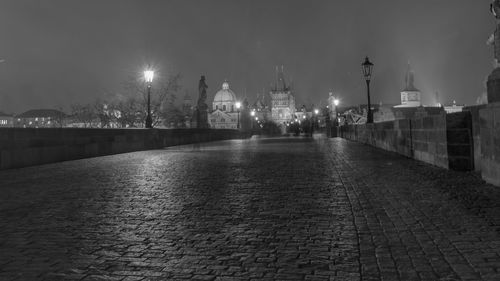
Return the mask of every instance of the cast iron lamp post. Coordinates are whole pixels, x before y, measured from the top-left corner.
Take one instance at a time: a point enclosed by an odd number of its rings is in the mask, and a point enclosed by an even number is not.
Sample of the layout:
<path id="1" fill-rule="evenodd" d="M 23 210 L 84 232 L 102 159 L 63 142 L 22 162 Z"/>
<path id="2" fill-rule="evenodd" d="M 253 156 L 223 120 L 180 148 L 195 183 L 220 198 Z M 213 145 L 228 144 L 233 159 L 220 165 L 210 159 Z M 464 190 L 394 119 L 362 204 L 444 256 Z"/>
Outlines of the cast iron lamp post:
<path id="1" fill-rule="evenodd" d="M 318 117 L 319 111 L 319 109 L 314 109 L 314 117 L 312 121 L 313 123 L 313 130 L 315 126 L 319 131 L 319 124 L 318 126 L 319 117 L 318 119 L 319 115 Z"/>
<path id="2" fill-rule="evenodd" d="M 250 114 L 251 114 L 251 118 L 252 122 L 251 124 L 252 128 L 251 128 L 253 132 L 254 128 L 254 122 L 255 110 L 252 110 Z"/>
<path id="3" fill-rule="evenodd" d="M 148 96 L 147 103 L 147 116 L 145 122 L 145 127 L 148 128 L 152 128 L 152 121 L 150 103 L 150 97 L 151 85 L 154 75 L 154 71 L 150 70 L 145 70 L 147 71 L 144 71 L 145 80 L 147 84 L 147 92 Z"/>
<path id="4" fill-rule="evenodd" d="M 338 126 L 338 114 L 337 107 L 339 103 L 339 100 L 337 99 L 334 100 L 335 110 L 335 126 Z"/>
<path id="5" fill-rule="evenodd" d="M 373 123 L 373 118 L 371 109 L 370 94 L 370 81 L 372 73 L 373 64 L 369 60 L 367 56 L 363 64 L 362 62 L 362 66 L 363 74 L 365 78 L 367 86 L 368 109 L 367 114 L 367 123 Z"/>
<path id="6" fill-rule="evenodd" d="M 240 122 L 239 117 L 241 104 L 240 102 L 236 102 L 235 104 L 237 111 L 237 129 L 241 128 L 240 127 Z"/>

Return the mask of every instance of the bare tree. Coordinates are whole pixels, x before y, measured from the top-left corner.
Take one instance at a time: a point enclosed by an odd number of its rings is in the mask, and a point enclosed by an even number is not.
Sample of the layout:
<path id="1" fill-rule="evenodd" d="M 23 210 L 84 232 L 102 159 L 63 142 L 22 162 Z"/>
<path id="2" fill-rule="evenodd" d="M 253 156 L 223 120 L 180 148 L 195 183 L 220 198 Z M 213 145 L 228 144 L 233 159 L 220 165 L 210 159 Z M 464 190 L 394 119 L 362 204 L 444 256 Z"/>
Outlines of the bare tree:
<path id="1" fill-rule="evenodd" d="M 128 97 L 114 103 L 113 108 L 117 116 L 117 122 L 119 126 L 123 128 L 134 127 L 141 127 L 143 114 L 141 109 L 141 105 L 136 98 L 132 97 Z"/>
<path id="2" fill-rule="evenodd" d="M 157 126 L 163 123 L 167 111 L 172 111 L 174 107 L 165 104 L 172 100 L 175 102 L 177 91 L 181 88 L 179 82 L 181 78 L 180 73 L 175 75 L 165 76 L 160 76 L 155 79 L 151 88 L 151 114 L 153 122 L 153 126 Z M 128 97 L 136 100 L 138 104 L 136 116 L 142 120 L 145 119 L 147 112 L 147 86 L 144 80 L 138 77 L 129 77 L 124 83 L 124 88 Z"/>
<path id="3" fill-rule="evenodd" d="M 99 127 L 102 128 L 112 128 L 113 118 L 113 117 L 110 113 L 111 107 L 109 102 L 98 99 L 94 104 L 94 109 L 97 116 L 100 122 Z"/>
<path id="4" fill-rule="evenodd" d="M 78 104 L 74 104 L 70 106 L 71 110 L 71 114 L 75 121 L 76 121 L 82 124 L 84 128 L 91 128 L 97 126 L 96 122 L 97 116 L 96 111 L 95 113 L 95 108 L 89 104 L 84 105 Z"/>

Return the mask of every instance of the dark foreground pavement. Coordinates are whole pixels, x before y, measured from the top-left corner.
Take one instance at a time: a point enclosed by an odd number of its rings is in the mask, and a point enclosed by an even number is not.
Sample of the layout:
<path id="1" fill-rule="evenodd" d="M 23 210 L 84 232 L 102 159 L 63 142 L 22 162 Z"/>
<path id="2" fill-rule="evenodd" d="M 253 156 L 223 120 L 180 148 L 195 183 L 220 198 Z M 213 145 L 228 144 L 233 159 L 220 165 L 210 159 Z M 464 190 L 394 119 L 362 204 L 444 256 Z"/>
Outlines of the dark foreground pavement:
<path id="1" fill-rule="evenodd" d="M 500 235 L 490 221 L 444 192 L 436 178 L 450 178 L 453 173 L 363 145 L 339 139 L 282 138 L 226 141 L 196 146 L 182 146 L 161 150 L 131 153 L 0 172 L 0 280 L 277 280 L 500 280 Z"/>

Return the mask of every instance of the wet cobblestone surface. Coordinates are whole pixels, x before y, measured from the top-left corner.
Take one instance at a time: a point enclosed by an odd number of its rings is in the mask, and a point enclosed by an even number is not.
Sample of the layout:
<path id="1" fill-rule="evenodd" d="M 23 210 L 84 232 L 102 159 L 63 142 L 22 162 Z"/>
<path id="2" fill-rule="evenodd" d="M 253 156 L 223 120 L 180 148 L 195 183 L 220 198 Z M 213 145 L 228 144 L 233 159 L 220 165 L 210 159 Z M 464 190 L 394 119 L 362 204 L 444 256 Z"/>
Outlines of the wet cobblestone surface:
<path id="1" fill-rule="evenodd" d="M 12 170 L 0 171 L 0 280 L 500 280 L 500 235 L 491 221 L 450 195 L 436 178 L 450 178 L 454 173 L 363 145 L 340 139 L 318 139 L 294 138 L 258 139 L 218 142 L 196 146 L 181 146 L 160 150 L 131 153 Z M 460 174 L 467 178 L 473 175 Z"/>

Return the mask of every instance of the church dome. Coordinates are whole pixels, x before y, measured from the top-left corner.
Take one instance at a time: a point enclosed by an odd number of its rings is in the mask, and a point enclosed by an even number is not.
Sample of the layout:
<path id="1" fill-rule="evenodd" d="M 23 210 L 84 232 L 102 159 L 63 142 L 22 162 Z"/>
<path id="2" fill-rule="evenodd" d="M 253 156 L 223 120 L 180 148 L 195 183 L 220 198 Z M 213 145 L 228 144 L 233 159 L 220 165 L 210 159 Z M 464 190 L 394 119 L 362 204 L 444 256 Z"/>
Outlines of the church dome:
<path id="1" fill-rule="evenodd" d="M 236 101 L 236 97 L 234 93 L 230 88 L 229 90 L 229 84 L 226 80 L 222 85 L 222 89 L 217 92 L 214 98 L 214 102 L 234 102 Z"/>
<path id="2" fill-rule="evenodd" d="M 219 109 L 223 111 L 234 111 L 234 106 L 237 100 L 236 97 L 235 93 L 229 88 L 229 84 L 226 80 L 222 85 L 222 89 L 219 90 L 215 95 L 213 102 L 213 110 Z"/>

